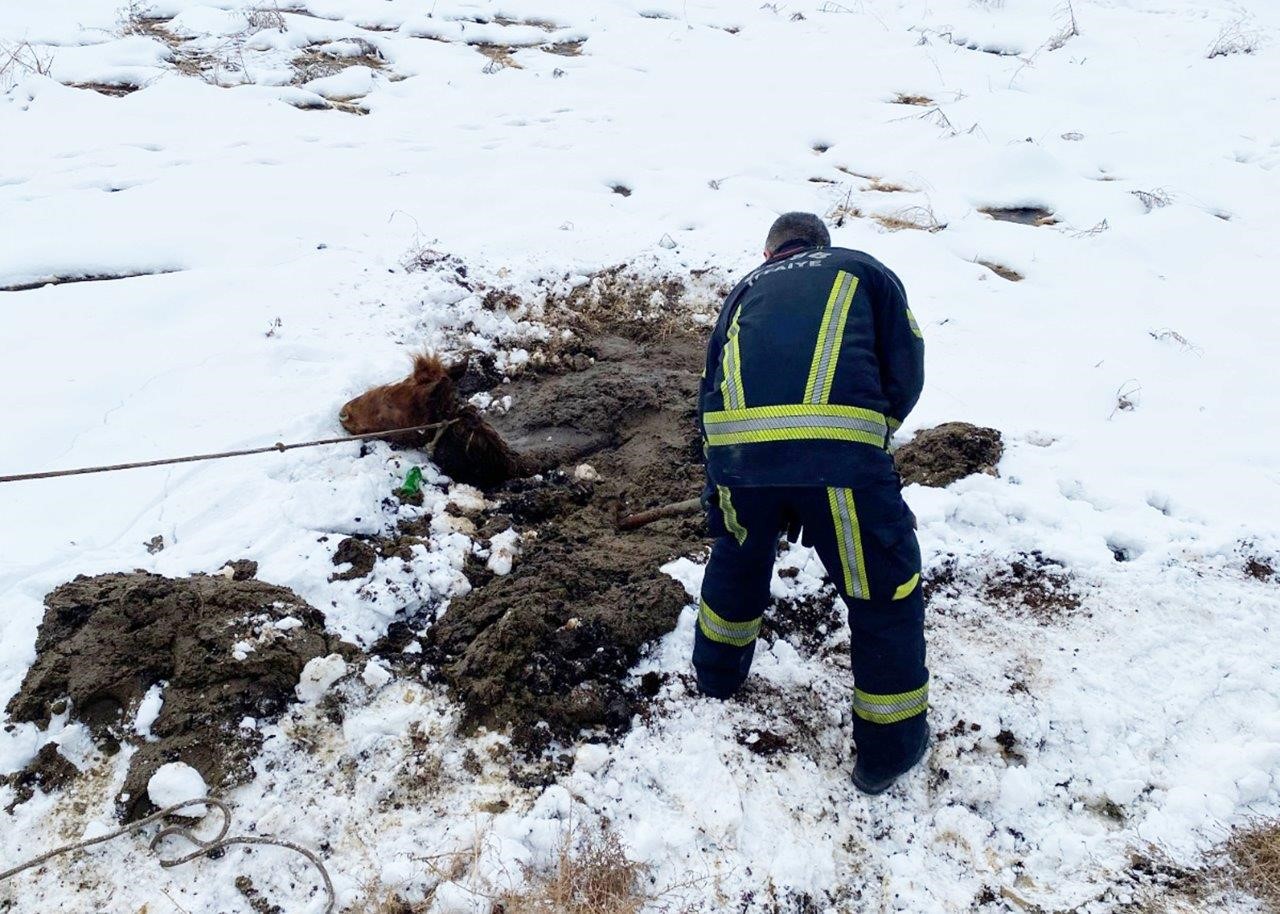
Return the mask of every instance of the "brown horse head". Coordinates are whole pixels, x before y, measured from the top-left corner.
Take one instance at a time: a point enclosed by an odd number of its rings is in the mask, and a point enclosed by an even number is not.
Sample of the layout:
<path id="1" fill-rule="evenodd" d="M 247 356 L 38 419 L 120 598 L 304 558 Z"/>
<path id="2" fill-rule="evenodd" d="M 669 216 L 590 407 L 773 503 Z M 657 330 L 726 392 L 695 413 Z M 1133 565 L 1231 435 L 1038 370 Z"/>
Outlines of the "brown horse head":
<path id="1" fill-rule="evenodd" d="M 467 369 L 467 360 L 447 367 L 436 355 L 425 353 L 415 357 L 412 374 L 400 381 L 376 387 L 346 403 L 339 413 L 339 420 L 347 432 L 354 435 L 370 434 L 435 423 L 452 418 L 459 411 L 455 385 Z M 431 438 L 430 434 L 412 433 L 406 436 L 392 436 L 387 439 L 404 444 L 415 444 Z"/>
<path id="2" fill-rule="evenodd" d="M 455 480 L 484 487 L 494 486 L 528 473 L 524 463 L 472 405 L 458 397 L 456 385 L 468 368 L 467 360 L 447 366 L 432 353 L 415 356 L 413 372 L 401 381 L 376 387 L 346 403 L 339 412 L 339 419 L 345 430 L 354 435 L 372 434 L 448 421 L 442 429 L 389 435 L 384 438 L 396 447 L 420 447 L 434 442 L 433 458 L 442 471 Z"/>

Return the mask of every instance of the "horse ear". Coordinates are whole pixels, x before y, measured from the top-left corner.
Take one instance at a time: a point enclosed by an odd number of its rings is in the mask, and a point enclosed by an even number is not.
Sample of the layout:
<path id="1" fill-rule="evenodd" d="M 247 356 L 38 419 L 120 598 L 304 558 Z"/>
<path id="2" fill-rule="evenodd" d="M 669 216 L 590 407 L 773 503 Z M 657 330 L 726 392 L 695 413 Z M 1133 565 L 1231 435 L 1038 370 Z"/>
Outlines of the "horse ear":
<path id="1" fill-rule="evenodd" d="M 470 360 L 470 355 L 462 357 L 460 360 L 449 366 L 446 369 L 448 375 L 453 382 L 460 383 L 469 368 Z"/>

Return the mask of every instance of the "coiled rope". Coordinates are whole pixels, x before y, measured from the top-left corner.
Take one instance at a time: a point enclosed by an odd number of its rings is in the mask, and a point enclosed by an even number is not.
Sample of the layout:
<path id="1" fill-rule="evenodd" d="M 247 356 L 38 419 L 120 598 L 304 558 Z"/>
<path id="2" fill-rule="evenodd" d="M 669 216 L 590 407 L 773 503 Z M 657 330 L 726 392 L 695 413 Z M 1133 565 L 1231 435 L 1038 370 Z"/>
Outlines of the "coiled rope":
<path id="1" fill-rule="evenodd" d="M 320 874 L 327 898 L 324 914 L 332 914 L 336 905 L 336 896 L 331 878 L 323 862 L 316 853 L 295 843 L 278 839 L 252 836 L 228 836 L 231 819 L 230 806 L 223 800 L 211 796 L 171 805 L 135 822 L 99 836 L 55 848 L 39 856 L 0 873 L 0 882 L 40 865 L 54 858 L 132 834 L 182 809 L 195 806 L 208 806 L 220 812 L 223 818 L 217 834 L 210 839 L 202 839 L 190 829 L 182 826 L 172 825 L 162 829 L 149 841 L 148 848 L 154 852 L 158 843 L 168 837 L 182 838 L 194 845 L 196 849 L 181 856 L 169 858 L 157 854 L 159 865 L 165 868 L 175 867 L 237 844 L 250 844 L 274 846 L 294 851 L 304 857 Z"/>

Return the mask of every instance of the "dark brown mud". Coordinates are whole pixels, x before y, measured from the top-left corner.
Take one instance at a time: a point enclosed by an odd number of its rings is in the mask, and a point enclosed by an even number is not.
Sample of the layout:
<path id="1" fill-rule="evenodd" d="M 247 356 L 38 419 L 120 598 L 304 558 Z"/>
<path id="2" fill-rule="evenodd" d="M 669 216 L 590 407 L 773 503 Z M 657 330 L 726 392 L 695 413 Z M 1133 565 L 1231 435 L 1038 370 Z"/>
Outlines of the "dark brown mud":
<path id="1" fill-rule="evenodd" d="M 154 771 L 165 762 L 182 761 L 198 770 L 213 791 L 246 782 L 259 739 L 256 730 L 240 727 L 246 717 L 261 722 L 276 719 L 292 701 L 300 673 L 308 661 L 340 649 L 339 641 L 325 632 L 323 615 L 288 589 L 245 578 L 248 564 L 239 564 L 234 576 L 198 575 L 178 580 L 141 572 L 80 577 L 55 589 L 45 598 L 46 611 L 35 642 L 37 658 L 7 709 L 10 720 L 47 726 L 54 715 L 69 709 L 71 718 L 85 723 L 102 753 L 114 754 L 127 739 L 138 744 L 117 802 L 126 819 L 134 820 L 151 810 L 145 787 Z M 57 787 L 72 775 L 45 751 L 27 770 L 14 776 L 19 786 Z M 163 687 L 163 705 L 147 740 L 133 733 L 133 721 L 142 698 L 157 683 Z"/>
<path id="2" fill-rule="evenodd" d="M 645 644 L 671 631 L 688 599 L 682 587 L 658 569 L 663 563 L 704 546 L 705 524 L 698 516 L 667 519 L 627 534 L 616 529 L 619 515 L 690 498 L 701 490 L 703 473 L 696 419 L 696 395 L 704 345 L 700 334 L 688 332 L 651 333 L 615 326 L 587 341 L 575 372 L 522 379 L 497 391 L 514 399 L 511 411 L 493 423 L 515 449 L 544 472 L 538 478 L 514 481 L 498 494 L 501 506 L 487 524 L 497 530 L 511 523 L 524 535 L 523 553 L 510 574 L 473 576 L 473 592 L 455 601 L 426 636 L 426 658 L 435 662 L 474 724 L 512 725 L 520 743 L 535 747 L 555 737 L 568 738 L 585 728 L 616 730 L 626 727 L 642 695 L 623 684 Z"/>
<path id="3" fill-rule="evenodd" d="M 1003 454 L 1003 440 L 1000 432 L 995 429 L 979 427 L 963 422 L 949 422 L 917 433 L 914 438 L 895 451 L 895 464 L 904 484 L 919 484 L 932 487 L 944 487 L 970 475 L 981 473 L 996 475 L 998 464 Z"/>

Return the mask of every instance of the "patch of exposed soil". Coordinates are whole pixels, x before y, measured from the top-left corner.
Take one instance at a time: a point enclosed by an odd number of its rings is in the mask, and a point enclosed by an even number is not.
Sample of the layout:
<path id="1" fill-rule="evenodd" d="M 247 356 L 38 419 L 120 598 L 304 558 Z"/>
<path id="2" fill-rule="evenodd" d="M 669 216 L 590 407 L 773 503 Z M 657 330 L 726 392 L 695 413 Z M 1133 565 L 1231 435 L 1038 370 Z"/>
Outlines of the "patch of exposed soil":
<path id="1" fill-rule="evenodd" d="M 951 422 L 918 432 L 912 440 L 898 448 L 894 455 L 896 467 L 905 485 L 916 483 L 926 486 L 944 487 L 975 473 L 997 474 L 997 466 L 1003 454 L 1003 441 L 999 431 L 962 422 Z"/>
<path id="2" fill-rule="evenodd" d="M 765 638 L 781 637 L 808 657 L 819 654 L 833 632 L 841 627 L 845 610 L 844 602 L 835 596 L 833 589 L 825 588 L 817 593 L 773 601 L 766 614 L 762 633 Z"/>
<path id="3" fill-rule="evenodd" d="M 979 212 L 999 221 L 1004 221 L 1033 226 L 1047 226 L 1057 224 L 1058 220 L 1054 215 L 1052 211 L 1042 207 L 1023 206 L 1021 207 L 987 207 L 979 208 Z"/>
<path id="4" fill-rule="evenodd" d="M 979 260 L 976 262 L 990 270 L 998 276 L 1012 282 L 1017 282 L 1021 281 L 1025 278 L 1022 274 L 1011 268 L 990 260 Z"/>
<path id="5" fill-rule="evenodd" d="M 945 615 L 945 607 L 935 604 L 969 595 L 986 604 L 1008 609 L 1042 624 L 1050 624 L 1079 613 L 1082 608 L 1082 598 L 1066 567 L 1036 551 L 1017 555 L 1007 562 L 988 557 L 964 565 L 955 555 L 949 555 L 938 567 L 927 572 L 922 583 L 926 605 Z"/>
<path id="6" fill-rule="evenodd" d="M 46 286 L 87 282 L 101 282 L 135 278 L 154 275 L 161 275 L 179 271 L 170 269 L 160 269 L 162 270 L 91 274 L 54 275 L 31 281 L 3 286 L 0 286 L 0 292 L 15 292 L 35 290 Z"/>
<path id="7" fill-rule="evenodd" d="M 34 759 L 24 768 L 12 774 L 0 776 L 0 786 L 9 785 L 15 789 L 15 799 L 6 809 L 10 814 L 16 806 L 29 800 L 37 788 L 46 793 L 62 788 L 71 782 L 78 773 L 76 767 L 59 752 L 56 744 L 50 743 L 41 748 Z"/>
<path id="8" fill-rule="evenodd" d="M 340 541 L 332 557 L 332 564 L 336 566 L 348 564 L 352 567 L 329 576 L 331 581 L 346 581 L 362 579 L 370 575 L 379 559 L 398 558 L 406 562 L 413 561 L 413 546 L 429 544 L 430 515 L 415 518 L 400 521 L 395 532 L 386 536 L 371 536 L 359 535 L 347 537 Z"/>
<path id="9" fill-rule="evenodd" d="M 143 88 L 137 84 L 127 83 L 114 83 L 83 82 L 67 84 L 72 88 L 88 90 L 111 97 L 122 97 L 137 91 Z"/>
<path id="10" fill-rule="evenodd" d="M 513 481 L 498 493 L 501 513 L 527 535 L 523 551 L 510 575 L 473 578 L 473 592 L 455 601 L 426 635 L 426 658 L 436 663 L 473 724 L 514 725 L 517 740 L 532 749 L 585 728 L 624 729 L 643 695 L 624 683 L 645 644 L 670 631 L 688 599 L 682 587 L 658 569 L 664 562 L 702 546 L 706 530 L 701 516 L 666 519 L 629 534 L 617 531 L 618 515 L 691 498 L 703 485 L 695 408 L 704 343 L 699 333 L 670 329 L 657 335 L 647 324 L 615 323 L 586 341 L 580 370 L 554 375 L 527 375 L 495 393 L 513 397 L 512 411 L 491 421 L 517 451 L 545 470 L 541 478 Z M 588 460 L 599 478 L 579 478 L 571 469 Z"/>
<path id="11" fill-rule="evenodd" d="M 740 730 L 736 735 L 736 741 L 754 754 L 767 757 L 792 751 L 793 747 L 790 740 L 785 736 L 767 729 Z"/>
<path id="12" fill-rule="evenodd" d="M 180 760 L 199 770 L 212 790 L 243 783 L 250 775 L 249 763 L 260 741 L 256 731 L 240 728 L 242 719 L 273 720 L 294 698 L 294 688 L 307 661 L 339 649 L 338 641 L 325 633 L 323 615 L 286 588 L 237 577 L 242 565 L 229 573 L 176 579 L 140 572 L 82 576 L 53 590 L 45 599 L 46 612 L 37 634 L 35 661 L 7 709 L 10 720 L 48 726 L 51 716 L 69 707 L 72 718 L 86 724 L 101 752 L 114 755 L 124 740 L 135 738 L 132 723 L 140 702 L 152 685 L 163 684 L 163 706 L 151 729 L 155 741 L 139 741 L 117 801 L 128 821 L 150 812 L 145 786 L 160 764 Z M 64 779 L 69 773 L 45 752 L 19 777 L 43 785 Z"/>
<path id="13" fill-rule="evenodd" d="M 1276 556 L 1264 554 L 1264 551 L 1259 549 L 1255 541 L 1249 540 L 1240 544 L 1237 551 L 1242 556 L 1243 562 L 1242 569 L 1244 574 L 1260 582 L 1267 583 L 1277 581 Z"/>

